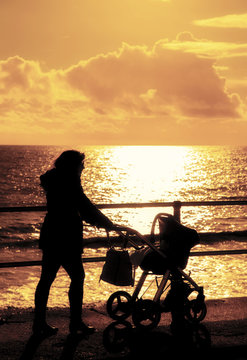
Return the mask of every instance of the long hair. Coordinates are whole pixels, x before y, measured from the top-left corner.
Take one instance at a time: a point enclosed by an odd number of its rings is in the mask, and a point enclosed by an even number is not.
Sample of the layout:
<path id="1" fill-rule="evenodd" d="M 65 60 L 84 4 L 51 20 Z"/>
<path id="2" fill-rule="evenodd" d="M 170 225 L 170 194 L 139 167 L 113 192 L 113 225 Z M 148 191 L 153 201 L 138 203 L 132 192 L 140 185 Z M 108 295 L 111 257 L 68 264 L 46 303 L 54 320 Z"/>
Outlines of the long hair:
<path id="1" fill-rule="evenodd" d="M 75 150 L 68 150 L 66 151 L 65 151 L 55 160 L 54 165 L 57 170 L 66 170 L 73 171 L 77 169 L 79 165 L 83 162 L 85 158 L 85 154 Z"/>

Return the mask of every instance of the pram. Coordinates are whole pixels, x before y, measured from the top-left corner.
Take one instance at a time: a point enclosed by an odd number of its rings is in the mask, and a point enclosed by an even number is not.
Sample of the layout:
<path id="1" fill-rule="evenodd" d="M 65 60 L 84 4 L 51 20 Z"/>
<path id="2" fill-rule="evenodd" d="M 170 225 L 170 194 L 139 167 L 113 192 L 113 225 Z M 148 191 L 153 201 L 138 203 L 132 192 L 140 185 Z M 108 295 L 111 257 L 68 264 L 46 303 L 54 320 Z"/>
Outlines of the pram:
<path id="1" fill-rule="evenodd" d="M 177 298 L 183 306 L 183 315 L 189 322 L 197 324 L 205 318 L 207 310 L 204 298 L 203 287 L 197 285 L 195 281 L 183 271 L 185 269 L 189 257 L 190 249 L 200 241 L 197 232 L 178 223 L 173 216 L 165 213 L 159 213 L 153 220 L 150 239 L 147 239 L 136 230 L 126 227 L 119 227 L 118 233 L 124 240 L 126 246 L 127 242 L 136 249 L 135 253 L 131 256 L 133 262 L 140 261 L 135 264 L 140 266 L 143 271 L 135 287 L 132 295 L 125 291 L 115 291 L 109 298 L 106 305 L 109 316 L 113 319 L 119 322 L 124 321 L 132 314 L 132 320 L 136 328 L 149 330 L 154 329 L 158 325 L 161 318 L 161 314 L 167 312 L 172 312 Z M 139 297 L 141 290 L 148 275 L 155 275 L 157 290 L 152 300 Z M 157 224 L 159 225 L 159 235 L 155 235 Z M 165 298 L 161 302 L 161 295 L 166 294 Z M 161 281 L 158 283 L 157 275 L 161 277 Z M 155 241 L 158 236 L 158 247 Z"/>

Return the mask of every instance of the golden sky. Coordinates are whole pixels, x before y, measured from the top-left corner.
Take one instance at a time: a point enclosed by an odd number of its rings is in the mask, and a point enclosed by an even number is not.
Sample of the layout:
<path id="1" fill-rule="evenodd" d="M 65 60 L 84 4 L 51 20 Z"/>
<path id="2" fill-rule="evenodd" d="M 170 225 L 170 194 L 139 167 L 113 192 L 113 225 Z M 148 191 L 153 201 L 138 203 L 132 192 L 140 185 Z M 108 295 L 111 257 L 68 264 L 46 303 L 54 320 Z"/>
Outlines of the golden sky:
<path id="1" fill-rule="evenodd" d="M 223 0 L 0 0 L 0 144 L 113 144 L 154 145 L 247 144 L 247 0 Z"/>

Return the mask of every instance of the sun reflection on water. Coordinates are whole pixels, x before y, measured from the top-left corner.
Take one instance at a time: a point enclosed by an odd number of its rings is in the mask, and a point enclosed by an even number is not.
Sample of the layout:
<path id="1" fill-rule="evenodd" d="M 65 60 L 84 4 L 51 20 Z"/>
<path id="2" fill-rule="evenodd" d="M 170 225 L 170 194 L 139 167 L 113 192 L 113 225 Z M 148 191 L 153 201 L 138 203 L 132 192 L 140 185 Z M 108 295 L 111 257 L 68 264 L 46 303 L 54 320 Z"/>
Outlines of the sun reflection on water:
<path id="1" fill-rule="evenodd" d="M 144 146 L 138 147 L 128 146 L 126 147 L 118 147 L 113 149 L 109 149 L 110 166 L 102 170 L 105 176 L 105 180 L 100 182 L 98 191 L 105 189 L 110 181 L 112 185 L 112 195 L 111 202 L 124 202 L 151 201 L 167 199 L 167 194 L 170 194 L 170 199 L 180 178 L 184 177 L 184 158 L 186 155 L 183 149 L 176 147 L 166 147 L 165 153 L 163 147 L 156 147 Z M 119 182 L 119 177 L 122 180 Z"/>

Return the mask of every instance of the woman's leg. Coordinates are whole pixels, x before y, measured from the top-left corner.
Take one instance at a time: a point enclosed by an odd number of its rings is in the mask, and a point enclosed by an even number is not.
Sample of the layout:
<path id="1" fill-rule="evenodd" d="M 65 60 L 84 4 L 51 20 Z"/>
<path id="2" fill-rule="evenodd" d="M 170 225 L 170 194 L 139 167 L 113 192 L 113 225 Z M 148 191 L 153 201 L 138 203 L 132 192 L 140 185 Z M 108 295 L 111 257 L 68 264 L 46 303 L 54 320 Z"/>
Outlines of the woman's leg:
<path id="1" fill-rule="evenodd" d="M 55 278 L 60 266 L 60 262 L 58 258 L 52 253 L 48 252 L 44 252 L 42 260 L 42 270 L 40 279 L 36 289 L 35 296 L 35 308 L 34 327 L 33 325 L 34 330 L 43 326 L 46 324 L 46 309 L 50 288 Z"/>
<path id="2" fill-rule="evenodd" d="M 82 319 L 82 314 L 83 292 L 83 288 L 85 275 L 80 252 L 75 254 L 66 255 L 66 259 L 62 263 L 62 265 L 70 277 L 71 281 L 68 296 L 69 294 L 70 310 L 70 323 L 75 327 L 81 323 Z"/>

